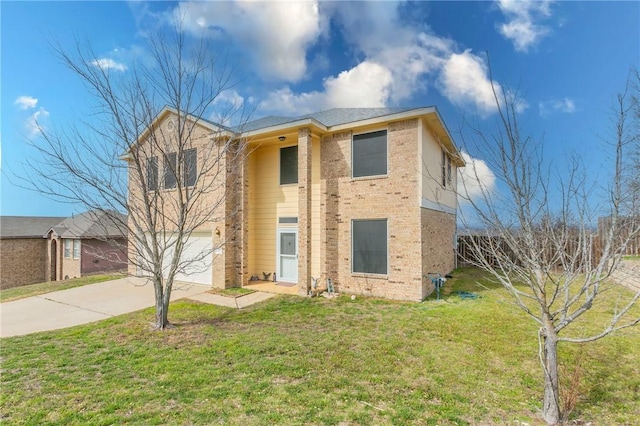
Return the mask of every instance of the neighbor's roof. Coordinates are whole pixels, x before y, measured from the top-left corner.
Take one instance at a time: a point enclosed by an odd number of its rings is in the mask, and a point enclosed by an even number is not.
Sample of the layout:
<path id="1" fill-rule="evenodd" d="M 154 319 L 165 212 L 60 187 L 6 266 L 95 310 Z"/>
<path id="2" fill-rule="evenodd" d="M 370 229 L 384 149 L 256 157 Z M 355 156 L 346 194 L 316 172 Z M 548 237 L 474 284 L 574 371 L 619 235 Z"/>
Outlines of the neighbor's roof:
<path id="1" fill-rule="evenodd" d="M 47 234 L 52 231 L 62 238 L 121 238 L 125 237 L 121 229 L 116 226 L 112 217 L 114 217 L 121 223 L 126 223 L 126 215 L 116 212 L 110 211 L 110 212 L 94 210 L 67 218 L 54 225 L 46 232 Z"/>
<path id="2" fill-rule="evenodd" d="M 54 225 L 64 219 L 64 217 L 43 217 L 21 216 L 0 216 L 0 238 L 42 238 L 45 233 Z"/>

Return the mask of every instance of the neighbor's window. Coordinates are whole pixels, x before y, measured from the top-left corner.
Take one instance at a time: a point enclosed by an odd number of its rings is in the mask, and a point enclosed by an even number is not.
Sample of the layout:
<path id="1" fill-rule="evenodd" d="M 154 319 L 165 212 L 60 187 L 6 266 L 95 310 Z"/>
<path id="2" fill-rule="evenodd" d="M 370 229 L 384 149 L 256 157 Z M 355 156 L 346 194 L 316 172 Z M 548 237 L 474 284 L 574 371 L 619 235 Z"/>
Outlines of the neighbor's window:
<path id="1" fill-rule="evenodd" d="M 80 240 L 78 239 L 74 239 L 73 242 L 73 258 L 75 259 L 79 259 L 80 257 Z"/>
<path id="2" fill-rule="evenodd" d="M 158 159 L 156 155 L 152 157 L 147 159 L 147 186 L 148 190 L 153 191 L 158 189 Z"/>
<path id="3" fill-rule="evenodd" d="M 291 146 L 280 149 L 280 183 L 281 185 L 298 183 L 298 146 Z"/>
<path id="4" fill-rule="evenodd" d="M 184 182 L 187 187 L 195 185 L 197 176 L 197 151 L 194 147 L 193 149 L 188 149 L 184 151 Z"/>
<path id="5" fill-rule="evenodd" d="M 387 274 L 388 252 L 388 244 L 387 223 L 387 219 L 373 219 L 369 220 L 352 220 L 352 272 L 357 273 Z"/>
<path id="6" fill-rule="evenodd" d="M 387 130 L 373 132 L 364 134 L 354 135 L 352 143 L 352 177 L 360 177 L 382 175 L 387 175 Z"/>
<path id="7" fill-rule="evenodd" d="M 64 258 L 71 258 L 71 240 L 69 239 L 65 239 L 64 242 Z"/>
<path id="8" fill-rule="evenodd" d="M 164 162 L 164 188 L 167 189 L 175 188 L 177 184 L 176 173 L 176 159 L 177 157 L 175 152 L 165 155 Z"/>

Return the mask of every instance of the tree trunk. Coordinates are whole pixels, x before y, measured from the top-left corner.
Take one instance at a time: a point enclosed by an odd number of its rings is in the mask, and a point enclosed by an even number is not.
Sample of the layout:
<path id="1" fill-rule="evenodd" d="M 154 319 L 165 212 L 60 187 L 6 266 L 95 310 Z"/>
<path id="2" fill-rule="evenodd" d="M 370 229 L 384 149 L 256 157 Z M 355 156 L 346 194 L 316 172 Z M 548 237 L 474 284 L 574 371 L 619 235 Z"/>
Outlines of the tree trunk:
<path id="1" fill-rule="evenodd" d="M 560 424 L 561 418 L 561 412 L 559 398 L 559 381 L 557 351 L 558 337 L 550 321 L 547 321 L 547 326 L 540 329 L 541 339 L 541 360 L 544 371 L 544 395 L 542 413 L 543 417 L 547 424 L 552 425 Z"/>
<path id="2" fill-rule="evenodd" d="M 169 327 L 170 325 L 168 321 L 168 303 L 165 303 L 165 293 L 163 286 L 163 279 L 154 279 L 155 300 L 156 316 L 155 329 L 159 330 L 163 330 Z"/>

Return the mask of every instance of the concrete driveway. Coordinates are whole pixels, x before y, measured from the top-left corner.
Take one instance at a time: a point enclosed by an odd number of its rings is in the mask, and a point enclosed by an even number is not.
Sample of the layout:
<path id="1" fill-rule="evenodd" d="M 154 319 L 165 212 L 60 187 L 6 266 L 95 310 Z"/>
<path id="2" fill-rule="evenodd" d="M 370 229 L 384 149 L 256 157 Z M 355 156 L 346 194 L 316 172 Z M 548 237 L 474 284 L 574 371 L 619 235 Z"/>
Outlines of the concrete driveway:
<path id="1" fill-rule="evenodd" d="M 7 337 L 63 328 L 92 322 L 154 306 L 154 296 L 153 285 L 144 278 L 128 277 L 120 279 L 49 293 L 0 304 L 0 337 Z M 197 284 L 174 283 L 171 300 L 194 296 L 206 292 L 211 287 Z"/>

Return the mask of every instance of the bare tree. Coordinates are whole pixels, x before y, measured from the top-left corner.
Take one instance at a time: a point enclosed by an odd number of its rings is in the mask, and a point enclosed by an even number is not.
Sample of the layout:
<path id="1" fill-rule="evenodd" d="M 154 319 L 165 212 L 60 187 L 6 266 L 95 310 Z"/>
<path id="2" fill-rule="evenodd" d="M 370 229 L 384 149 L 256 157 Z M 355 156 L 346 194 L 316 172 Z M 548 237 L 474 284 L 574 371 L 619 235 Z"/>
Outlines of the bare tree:
<path id="1" fill-rule="evenodd" d="M 113 224 L 129 237 L 127 262 L 141 274 L 148 276 L 154 285 L 156 314 L 155 328 L 169 328 L 168 311 L 175 276 L 197 272 L 210 266 L 214 251 L 235 237 L 233 226 L 229 226 L 238 211 L 237 204 L 231 203 L 242 173 L 242 165 L 246 152 L 243 138 L 230 128 L 210 122 L 202 117 L 213 117 L 217 123 L 235 123 L 238 127 L 247 118 L 242 106 L 227 102 L 229 93 L 238 82 L 238 70 L 230 65 L 205 38 L 189 38 L 179 24 L 172 30 L 146 38 L 148 55 L 138 59 L 124 71 L 114 69 L 112 64 L 99 58 L 91 48 L 78 43 L 72 53 L 57 45 L 54 50 L 61 60 L 85 85 L 91 98 L 97 102 L 95 111 L 85 111 L 73 127 L 55 131 L 40 128 L 41 136 L 33 145 L 39 155 L 29 163 L 25 180 L 28 186 L 47 195 L 99 211 L 128 213 L 126 221 L 116 214 L 108 215 Z M 211 248 L 187 259 L 183 255 L 195 230 L 211 231 L 219 226 L 223 233 Z"/>
<path id="2" fill-rule="evenodd" d="M 599 331 L 589 334 L 577 326 L 591 308 L 603 301 L 601 296 L 616 285 L 610 278 L 621 258 L 629 241 L 640 232 L 637 192 L 633 193 L 625 183 L 626 155 L 639 138 L 633 115 L 639 105 L 627 89 L 617 97 L 614 112 L 614 132 L 608 143 L 613 159 L 610 180 L 606 187 L 590 181 L 578 157 L 571 157 L 564 163 L 556 165 L 567 172 L 554 175 L 544 158 L 540 141 L 522 133 L 518 123 L 518 99 L 512 94 L 494 87 L 493 92 L 497 108 L 497 128 L 493 133 L 474 129 L 472 135 L 499 182 L 499 189 L 493 190 L 481 186 L 480 197 L 469 198 L 463 188 L 460 194 L 476 222 L 487 232 L 482 238 L 469 239 L 467 261 L 486 271 L 506 289 L 510 300 L 539 325 L 539 356 L 544 377 L 542 416 L 548 424 L 556 424 L 564 420 L 559 394 L 558 343 L 581 343 L 593 341 L 640 322 L 631 311 L 640 294 L 627 293 L 627 297 L 619 300 L 610 319 Z M 610 225 L 601 241 L 596 238 L 594 231 L 598 216 L 610 217 Z M 594 202 L 593 193 L 605 192 L 604 209 Z"/>

